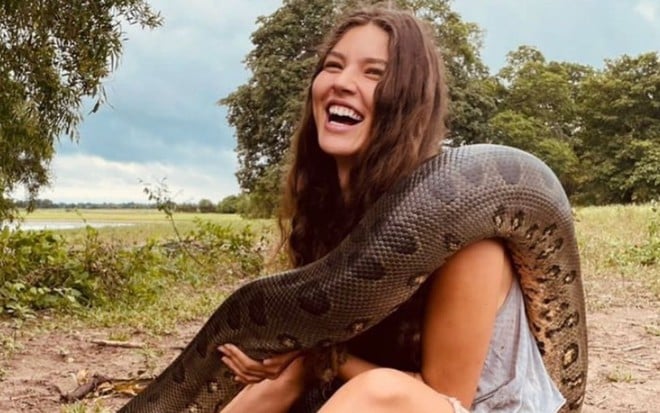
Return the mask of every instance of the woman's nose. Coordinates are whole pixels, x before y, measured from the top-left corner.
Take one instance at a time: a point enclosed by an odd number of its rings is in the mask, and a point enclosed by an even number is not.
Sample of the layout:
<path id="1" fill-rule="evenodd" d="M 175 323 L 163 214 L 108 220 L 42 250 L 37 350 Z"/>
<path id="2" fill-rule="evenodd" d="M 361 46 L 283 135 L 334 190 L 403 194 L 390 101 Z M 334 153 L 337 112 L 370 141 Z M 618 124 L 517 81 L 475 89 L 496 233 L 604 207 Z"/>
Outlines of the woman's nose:
<path id="1" fill-rule="evenodd" d="M 350 69 L 346 68 L 339 73 L 338 73 L 334 80 L 333 87 L 339 92 L 352 93 L 356 91 L 356 78 L 355 73 Z"/>

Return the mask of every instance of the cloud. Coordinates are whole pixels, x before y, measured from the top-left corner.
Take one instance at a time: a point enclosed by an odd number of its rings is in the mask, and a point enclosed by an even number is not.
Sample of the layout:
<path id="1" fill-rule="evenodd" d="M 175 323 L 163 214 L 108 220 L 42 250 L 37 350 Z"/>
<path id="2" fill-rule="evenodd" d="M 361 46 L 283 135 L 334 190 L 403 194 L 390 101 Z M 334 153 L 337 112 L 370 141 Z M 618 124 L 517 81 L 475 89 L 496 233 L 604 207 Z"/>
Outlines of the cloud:
<path id="1" fill-rule="evenodd" d="M 658 15 L 658 10 L 660 7 L 658 3 L 650 0 L 642 0 L 637 3 L 634 9 L 641 17 L 650 22 L 655 22 Z"/>
<path id="2" fill-rule="evenodd" d="M 143 163 L 111 161 L 98 156 L 79 153 L 60 155 L 53 160 L 53 185 L 42 192 L 40 198 L 52 200 L 56 202 L 147 202 L 147 198 L 143 191 L 145 184 L 156 185 L 164 179 L 174 202 L 196 202 L 203 198 L 208 198 L 215 202 L 229 195 L 239 192 L 232 172 L 236 169 L 235 155 L 231 152 L 224 152 L 221 162 L 209 163 L 207 159 L 200 159 L 200 164 L 178 164 L 167 162 L 149 162 Z"/>

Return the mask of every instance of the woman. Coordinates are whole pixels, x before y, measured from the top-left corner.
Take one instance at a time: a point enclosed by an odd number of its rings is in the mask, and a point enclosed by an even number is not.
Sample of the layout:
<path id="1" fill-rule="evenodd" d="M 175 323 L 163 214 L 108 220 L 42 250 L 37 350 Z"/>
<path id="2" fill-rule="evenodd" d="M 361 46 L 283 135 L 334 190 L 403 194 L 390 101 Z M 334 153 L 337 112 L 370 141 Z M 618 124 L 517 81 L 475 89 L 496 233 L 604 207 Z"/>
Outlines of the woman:
<path id="1" fill-rule="evenodd" d="M 348 16 L 331 33 L 315 70 L 294 146 L 294 155 L 285 195 L 285 210 L 279 223 L 291 221 L 287 244 L 293 266 L 301 266 L 320 258 L 333 249 L 358 221 L 368 207 L 397 181 L 438 152 L 445 129 L 447 99 L 441 60 L 428 29 L 409 13 L 386 8 L 363 9 Z M 565 401 L 548 376 L 526 322 L 521 294 L 504 246 L 496 240 L 484 240 L 465 247 L 434 273 L 424 287 L 408 303 L 378 326 L 346 344 L 348 353 L 336 369 L 338 388 L 320 407 L 322 413 L 354 411 L 384 412 L 428 412 L 503 411 L 556 412 Z M 228 344 L 220 346 L 224 361 L 236 374 L 236 379 L 248 385 L 222 412 L 287 412 L 307 387 L 304 358 L 308 356 L 295 352 L 260 361 L 250 359 L 235 346 Z"/>

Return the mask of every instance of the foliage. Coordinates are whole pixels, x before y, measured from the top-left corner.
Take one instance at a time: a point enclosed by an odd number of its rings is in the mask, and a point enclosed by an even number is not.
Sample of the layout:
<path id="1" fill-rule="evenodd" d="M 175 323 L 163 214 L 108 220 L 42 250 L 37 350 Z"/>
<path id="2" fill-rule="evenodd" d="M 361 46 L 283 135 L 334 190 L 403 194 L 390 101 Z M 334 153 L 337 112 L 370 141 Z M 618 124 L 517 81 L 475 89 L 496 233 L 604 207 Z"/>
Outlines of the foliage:
<path id="1" fill-rule="evenodd" d="M 639 243 L 634 245 L 626 250 L 623 255 L 624 260 L 629 260 L 644 266 L 660 265 L 660 209 L 655 201 L 651 203 L 651 216 L 648 221 L 646 239 Z M 660 278 L 655 282 L 660 283 Z"/>
<path id="2" fill-rule="evenodd" d="M 153 12 L 145 0 L 11 0 L 0 3 L 0 119 L 0 221 L 13 217 L 15 210 L 9 195 L 17 186 L 24 186 L 31 201 L 35 198 L 40 187 L 47 184 L 49 163 L 54 153 L 54 142 L 64 134 L 78 140 L 77 127 L 83 117 L 79 111 L 84 97 L 96 100 L 92 112 L 96 112 L 105 99 L 102 81 L 117 67 L 122 49 L 122 41 L 125 36 L 123 25 L 127 24 L 153 28 L 161 24 L 160 16 Z"/>
<path id="3" fill-rule="evenodd" d="M 575 135 L 579 121 L 576 110 L 576 99 L 580 80 L 591 72 L 591 68 L 568 63 L 548 62 L 539 50 L 530 46 L 522 46 L 507 55 L 507 63 L 499 72 L 496 79 L 500 82 L 498 112 L 489 120 L 493 133 L 493 142 L 513 146 L 535 154 L 543 160 L 556 172 L 569 196 L 573 194 L 583 179 L 576 150 L 577 140 Z"/>
<path id="4" fill-rule="evenodd" d="M 194 229 L 184 235 L 183 242 L 195 246 L 184 251 L 176 245 L 178 241 L 161 243 L 151 240 L 139 246 L 128 246 L 118 241 L 112 242 L 99 240 L 98 231 L 88 226 L 83 242 L 68 243 L 62 236 L 50 231 L 11 231 L 6 228 L 0 232 L 0 313 L 22 318 L 42 309 L 75 310 L 113 305 L 121 303 L 146 305 L 157 300 L 170 288 L 181 283 L 198 283 L 200 277 L 220 274 L 224 277 L 243 277 L 257 275 L 263 267 L 262 244 L 248 227 L 239 232 L 220 225 L 197 220 Z"/>
<path id="5" fill-rule="evenodd" d="M 249 216 L 268 216 L 275 212 L 279 193 L 279 176 L 272 176 L 280 171 L 296 125 L 304 98 L 303 93 L 317 57 L 316 49 L 338 15 L 355 6 L 356 1 L 344 0 L 285 0 L 282 6 L 271 15 L 259 18 L 259 27 L 252 35 L 253 50 L 246 56 L 246 64 L 252 75 L 249 81 L 218 102 L 228 108 L 228 121 L 236 130 L 239 169 L 237 175 L 240 186 L 249 196 Z M 451 10 L 449 0 L 399 0 L 398 4 L 414 12 L 431 23 L 440 44 L 447 65 L 451 96 L 456 103 L 451 109 L 452 127 L 449 139 L 455 143 L 478 141 L 488 134 L 488 118 L 495 108 L 493 82 L 480 59 L 479 52 L 481 32 L 475 24 L 463 22 L 458 14 Z"/>
<path id="6" fill-rule="evenodd" d="M 210 200 L 205 198 L 200 200 L 198 204 L 198 208 L 199 212 L 204 213 L 211 213 L 216 212 L 216 205 Z"/>
<path id="7" fill-rule="evenodd" d="M 619 58 L 606 61 L 605 69 L 586 78 L 581 85 L 578 110 L 581 118 L 581 128 L 578 135 L 581 141 L 580 156 L 582 162 L 591 172 L 584 189 L 589 201 L 599 203 L 647 202 L 660 197 L 660 134 L 660 54 L 654 52 L 632 57 L 625 55 Z"/>

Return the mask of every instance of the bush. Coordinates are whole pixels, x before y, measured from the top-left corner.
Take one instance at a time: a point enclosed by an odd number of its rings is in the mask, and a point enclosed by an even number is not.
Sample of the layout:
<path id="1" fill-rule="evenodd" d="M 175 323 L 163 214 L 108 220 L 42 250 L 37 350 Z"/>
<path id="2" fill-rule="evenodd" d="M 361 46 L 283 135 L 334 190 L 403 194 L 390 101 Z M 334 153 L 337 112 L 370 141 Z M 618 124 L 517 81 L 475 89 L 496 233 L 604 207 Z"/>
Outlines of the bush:
<path id="1" fill-rule="evenodd" d="M 117 241 L 109 242 L 100 240 L 96 229 L 87 226 L 83 243 L 71 245 L 61 236 L 51 231 L 28 231 L 3 229 L 0 233 L 0 314 L 23 317 L 44 309 L 53 309 L 67 311 L 120 303 L 136 303 L 147 304 L 159 299 L 168 289 L 183 283 L 194 284 L 203 276 L 227 275 L 244 277 L 258 274 L 263 267 L 262 246 L 249 228 L 239 231 L 198 220 L 193 230 L 185 236 L 184 241 L 163 243 L 151 240 L 142 245 L 129 247 Z"/>

